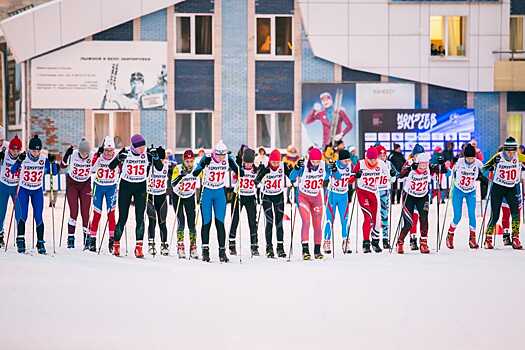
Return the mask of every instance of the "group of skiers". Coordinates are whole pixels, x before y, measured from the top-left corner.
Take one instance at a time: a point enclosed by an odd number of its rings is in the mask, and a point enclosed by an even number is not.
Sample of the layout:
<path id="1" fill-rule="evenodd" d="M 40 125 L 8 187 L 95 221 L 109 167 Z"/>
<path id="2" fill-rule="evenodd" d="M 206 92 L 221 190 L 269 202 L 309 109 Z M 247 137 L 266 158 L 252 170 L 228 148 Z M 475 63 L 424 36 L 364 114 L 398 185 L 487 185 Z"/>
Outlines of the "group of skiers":
<path id="1" fill-rule="evenodd" d="M 291 237 L 298 212 L 302 222 L 301 235 L 303 260 L 310 260 L 310 231 L 313 227 L 314 259 L 320 259 L 333 252 L 334 222 L 339 211 L 343 254 L 351 253 L 349 233 L 356 202 L 362 211 L 363 253 L 394 249 L 403 255 L 405 238 L 411 232 L 411 249 L 429 254 L 428 238 L 431 185 L 433 180 L 440 181 L 441 174 L 452 173 L 453 183 L 450 190 L 453 216 L 446 238 L 446 246 L 453 250 L 455 230 L 461 219 L 464 199 L 468 209 L 470 249 L 478 249 L 476 214 L 476 181 L 489 182 L 491 211 L 484 239 L 484 248 L 493 249 L 496 226 L 502 209 L 507 222 L 503 241 L 515 249 L 522 249 L 519 235 L 520 221 L 522 168 L 525 163 L 525 155 L 518 152 L 518 144 L 514 138 L 508 137 L 501 149 L 485 164 L 476 159 L 476 149 L 471 145 L 466 146 L 461 157 L 452 165 L 440 157 L 432 163 L 429 155 L 419 143 L 413 149 L 408 160 L 398 172 L 387 158 L 387 150 L 379 144 L 366 150 L 364 158 L 354 163 L 351 152 L 343 148 L 335 149 L 331 158 L 327 160 L 320 149 L 312 146 L 305 157 L 293 156 L 285 161 L 277 148 L 271 152 L 266 162 L 257 161 L 255 151 L 243 145 L 235 158 L 221 140 L 210 153 L 197 159 L 192 149 L 184 151 L 181 164 L 172 165 L 163 147 L 147 147 L 143 136 L 138 134 L 131 137 L 130 146 L 117 152 L 113 138 L 108 136 L 93 155 L 88 140 L 81 139 L 77 148 L 70 145 L 59 164 L 66 172 L 66 196 L 69 208 L 67 247 L 74 249 L 78 212 L 82 219 L 84 249 L 96 252 L 101 218 L 105 200 L 107 220 L 101 239 L 109 232 L 108 249 L 115 256 L 121 256 L 121 243 L 132 203 L 135 211 L 135 256 L 142 259 L 146 215 L 148 219 L 148 253 L 157 255 L 155 240 L 157 225 L 160 232 L 160 255 L 169 256 L 167 217 L 171 201 L 177 220 L 177 256 L 186 258 L 184 242 L 186 225 L 189 231 L 190 258 L 198 259 L 197 238 L 197 221 L 201 219 L 201 259 L 210 262 L 209 240 L 212 221 L 216 229 L 220 262 L 229 262 L 228 255 L 237 255 L 238 229 L 242 208 L 246 209 L 250 235 L 250 249 L 252 256 L 259 256 L 258 228 L 261 210 L 265 217 L 265 253 L 268 258 L 286 258 L 283 221 L 285 216 L 286 192 L 291 191 Z M 19 254 L 26 251 L 25 236 L 29 199 L 32 204 L 36 228 L 38 253 L 45 254 L 43 213 L 44 203 L 43 183 L 45 174 L 57 175 L 59 171 L 53 155 L 43 156 L 41 139 L 36 135 L 29 141 L 28 152 L 22 152 L 22 142 L 16 135 L 0 153 L 0 247 L 4 245 L 4 226 L 9 198 L 12 199 L 16 223 L 16 244 Z M 402 212 L 393 241 L 390 233 L 392 184 L 403 180 Z M 227 204 L 226 179 L 229 172 L 234 174 L 230 229 L 227 242 L 225 222 Z M 413 236 L 418 221 L 420 233 L 419 248 Z M 276 235 L 276 250 L 273 243 L 274 226 Z M 114 216 L 118 207 L 118 222 Z M 51 192 L 55 188 L 51 178 Z"/>

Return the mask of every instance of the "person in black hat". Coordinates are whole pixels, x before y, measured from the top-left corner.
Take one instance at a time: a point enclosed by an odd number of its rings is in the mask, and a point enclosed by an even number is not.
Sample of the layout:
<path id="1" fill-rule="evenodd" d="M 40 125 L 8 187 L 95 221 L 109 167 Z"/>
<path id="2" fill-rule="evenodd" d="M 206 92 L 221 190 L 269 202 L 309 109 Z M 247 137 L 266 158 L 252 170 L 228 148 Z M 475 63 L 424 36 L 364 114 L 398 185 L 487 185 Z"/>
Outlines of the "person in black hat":
<path id="1" fill-rule="evenodd" d="M 518 153 L 518 145 L 516 141 L 513 137 L 508 137 L 503 146 L 503 150 L 498 152 L 483 166 L 483 170 L 489 170 L 494 171 L 494 175 L 490 191 L 491 211 L 491 215 L 484 244 L 485 249 L 494 249 L 493 238 L 497 222 L 498 222 L 503 200 L 506 200 L 511 212 L 512 220 L 511 228 L 512 232 L 512 240 L 509 233 L 504 238 L 504 245 L 511 245 L 515 249 L 523 249 L 519 236 L 520 226 L 520 219 L 519 210 L 521 199 L 521 195 L 518 189 L 521 181 L 522 164 L 525 163 L 525 155 Z"/>
<path id="2" fill-rule="evenodd" d="M 236 244 L 236 237 L 240 213 L 243 207 L 246 208 L 250 232 L 250 236 L 251 252 L 252 256 L 259 256 L 257 230 L 257 207 L 255 179 L 258 171 L 254 164 L 255 158 L 255 151 L 247 147 L 242 147 L 242 155 L 238 161 L 238 166 L 244 170 L 244 174 L 240 178 L 237 184 L 238 187 L 235 192 L 239 197 L 233 199 L 232 213 L 233 213 L 229 236 L 229 247 L 230 255 L 237 255 Z"/>
<path id="3" fill-rule="evenodd" d="M 20 171 L 19 187 L 16 206 L 17 216 L 17 236 L 16 241 L 18 253 L 25 253 L 25 226 L 28 216 L 28 207 L 30 199 L 33 209 L 33 213 L 36 226 L 37 240 L 37 250 L 39 254 L 46 254 L 44 238 L 43 208 L 44 200 L 43 186 L 44 174 L 49 173 L 52 168 L 54 176 L 56 172 L 52 165 L 55 160 L 54 155 L 49 154 L 48 158 L 42 154 L 42 140 L 36 135 L 29 141 L 29 152 L 24 152 L 20 153 L 17 160 L 10 170 L 14 174 Z"/>

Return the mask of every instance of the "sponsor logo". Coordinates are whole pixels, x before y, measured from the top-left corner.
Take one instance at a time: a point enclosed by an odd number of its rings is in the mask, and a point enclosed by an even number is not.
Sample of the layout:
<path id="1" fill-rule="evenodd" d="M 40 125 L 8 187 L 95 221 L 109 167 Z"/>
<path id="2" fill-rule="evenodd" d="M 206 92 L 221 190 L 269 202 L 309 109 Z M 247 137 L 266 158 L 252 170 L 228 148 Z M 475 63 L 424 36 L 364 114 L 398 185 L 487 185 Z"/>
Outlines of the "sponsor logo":
<path id="1" fill-rule="evenodd" d="M 39 164 L 42 165 L 44 164 L 44 160 L 39 160 Z"/>

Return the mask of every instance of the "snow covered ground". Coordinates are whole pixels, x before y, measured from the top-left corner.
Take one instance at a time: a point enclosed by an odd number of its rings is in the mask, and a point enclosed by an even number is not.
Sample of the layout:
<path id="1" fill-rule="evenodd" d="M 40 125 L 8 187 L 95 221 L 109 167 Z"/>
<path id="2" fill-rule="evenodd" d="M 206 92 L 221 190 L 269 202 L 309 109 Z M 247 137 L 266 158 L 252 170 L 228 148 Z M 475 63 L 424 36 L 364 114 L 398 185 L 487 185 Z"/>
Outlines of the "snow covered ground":
<path id="1" fill-rule="evenodd" d="M 464 220 L 457 230 L 455 251 L 444 248 L 439 254 L 435 254 L 436 216 L 433 204 L 430 231 L 432 254 L 425 256 L 410 251 L 403 256 L 385 253 L 365 255 L 361 253 L 343 256 L 338 249 L 335 260 L 328 256 L 324 261 L 303 262 L 300 257 L 300 220 L 298 216 L 294 238 L 294 256 L 291 262 L 249 257 L 249 239 L 246 218 L 242 225 L 243 264 L 234 256 L 229 264 L 218 264 L 215 233 L 212 229 L 212 264 L 178 259 L 172 246 L 172 256 L 138 260 L 133 255 L 133 215 L 128 223 L 129 255 L 117 259 L 103 251 L 100 256 L 77 249 L 67 250 L 64 245 L 52 256 L 51 209 L 46 207 L 46 235 L 48 256 L 18 255 L 10 242 L 8 253 L 0 252 L 0 292 L 2 303 L 0 307 L 0 349 L 174 349 L 179 348 L 210 349 L 523 349 L 525 308 L 523 304 L 525 253 L 502 247 L 500 236 L 495 251 L 472 251 L 467 248 L 468 227 Z M 57 241 L 63 204 L 62 197 L 58 200 L 55 216 Z M 259 229 L 260 251 L 264 251 L 263 223 Z M 290 223 L 285 221 L 286 248 L 290 238 Z M 392 221 L 393 231 L 397 223 L 399 209 L 396 205 Z M 170 234 L 175 213 L 170 210 L 168 228 Z M 31 228 L 29 224 L 26 240 L 31 246 Z M 355 219 L 351 232 L 354 248 L 355 230 Z M 341 245 L 341 237 L 336 235 L 336 247 Z M 77 231 L 77 245 L 81 232 Z"/>

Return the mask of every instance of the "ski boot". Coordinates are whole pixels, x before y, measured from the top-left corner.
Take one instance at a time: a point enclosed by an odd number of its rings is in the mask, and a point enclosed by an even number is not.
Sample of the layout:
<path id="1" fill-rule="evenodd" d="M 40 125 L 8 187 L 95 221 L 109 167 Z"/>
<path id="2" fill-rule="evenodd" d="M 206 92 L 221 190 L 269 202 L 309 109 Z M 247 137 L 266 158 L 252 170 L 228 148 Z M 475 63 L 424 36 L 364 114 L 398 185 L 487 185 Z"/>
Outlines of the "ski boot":
<path id="1" fill-rule="evenodd" d="M 138 241 L 137 240 L 135 249 L 134 251 L 136 258 L 144 258 L 143 249 L 143 243 L 142 241 Z"/>
<path id="2" fill-rule="evenodd" d="M 67 244 L 67 248 L 70 249 L 71 249 L 75 248 L 75 236 L 73 235 L 68 235 Z"/>
<path id="3" fill-rule="evenodd" d="M 155 243 L 153 239 L 149 239 L 148 242 L 148 253 L 151 255 L 155 256 L 157 252 L 156 250 Z"/>
<path id="4" fill-rule="evenodd" d="M 114 237 L 110 237 L 109 240 L 108 245 L 108 249 L 110 253 L 113 253 L 114 247 L 115 242 Z"/>
<path id="5" fill-rule="evenodd" d="M 169 254 L 169 246 L 167 242 L 161 242 L 161 246 L 160 253 L 162 256 L 168 256 Z"/>
<path id="6" fill-rule="evenodd" d="M 513 241 L 511 240 L 511 236 L 509 231 L 508 230 L 504 230 L 506 231 L 503 234 L 503 245 L 506 246 L 511 246 L 513 245 Z"/>
<path id="7" fill-rule="evenodd" d="M 44 255 L 46 254 L 46 250 L 44 245 L 45 241 L 41 240 L 38 240 L 36 245 L 38 253 L 39 254 Z"/>
<path id="8" fill-rule="evenodd" d="M 228 263 L 229 261 L 229 259 L 226 254 L 226 248 L 219 248 L 219 261 L 224 263 Z"/>
<path id="9" fill-rule="evenodd" d="M 469 240 L 469 247 L 472 249 L 478 249 L 479 247 L 478 243 L 477 245 L 476 232 L 474 231 L 470 231 Z"/>
<path id="10" fill-rule="evenodd" d="M 236 246 L 236 240 L 234 239 L 230 239 L 229 242 L 229 251 L 230 255 L 236 256 L 237 255 Z"/>
<path id="11" fill-rule="evenodd" d="M 17 248 L 17 252 L 20 253 L 25 253 L 26 249 L 25 242 L 25 238 L 23 237 L 17 237 L 16 242 Z"/>
<path id="12" fill-rule="evenodd" d="M 326 254 L 331 254 L 332 250 L 331 252 L 331 241 L 329 240 L 325 240 L 323 244 L 323 250 L 325 253 Z"/>
<path id="13" fill-rule="evenodd" d="M 383 242 L 383 249 L 386 250 L 390 250 L 391 248 L 390 243 L 388 238 L 384 238 L 382 242 Z"/>
<path id="14" fill-rule="evenodd" d="M 347 243 L 347 242 L 346 238 L 342 243 L 342 248 L 343 254 L 351 254 L 352 252 L 350 242 Z"/>
<path id="15" fill-rule="evenodd" d="M 492 235 L 487 234 L 484 244 L 484 248 L 487 249 L 494 249 L 493 240 L 493 239 Z"/>
<path id="16" fill-rule="evenodd" d="M 4 233 L 0 234 L 0 249 L 4 247 L 5 245 L 4 238 L 4 234 L 2 234 Z"/>
<path id="17" fill-rule="evenodd" d="M 190 258 L 194 259 L 198 259 L 199 258 L 198 255 L 197 246 L 195 242 L 190 244 Z"/>
<path id="18" fill-rule="evenodd" d="M 454 237 L 454 233 L 453 233 L 449 231 L 447 235 L 446 242 L 447 247 L 450 249 L 454 249 L 454 241 L 453 243 Z"/>
<path id="19" fill-rule="evenodd" d="M 277 256 L 280 258 L 286 258 L 286 254 L 284 250 L 284 246 L 282 242 L 277 244 L 277 250 L 276 248 L 277 254 Z"/>
<path id="20" fill-rule="evenodd" d="M 402 241 L 398 241 L 396 247 L 397 253 L 400 254 L 404 254 L 404 246 L 403 248 L 404 243 Z"/>
<path id="21" fill-rule="evenodd" d="M 522 245 L 520 241 L 519 235 L 513 235 L 512 244 L 512 248 L 516 250 L 521 250 L 523 249 Z"/>
<path id="22" fill-rule="evenodd" d="M 370 241 L 368 240 L 364 240 L 363 243 L 363 253 L 371 253 L 370 245 Z"/>
<path id="23" fill-rule="evenodd" d="M 429 254 L 430 252 L 427 242 L 426 237 L 424 240 L 423 237 L 420 241 L 420 250 L 421 254 Z"/>
<path id="24" fill-rule="evenodd" d="M 274 249 L 273 251 L 273 246 L 271 245 L 267 245 L 266 250 L 266 257 L 269 258 L 273 258 L 271 259 L 275 258 Z"/>
<path id="25" fill-rule="evenodd" d="M 375 253 L 381 253 L 382 251 L 382 250 L 379 244 L 379 239 L 372 239 L 371 245 Z"/>
<path id="26" fill-rule="evenodd" d="M 303 243 L 302 246 L 302 252 L 303 260 L 306 261 L 311 260 L 311 256 L 309 250 L 309 244 L 307 243 Z"/>
<path id="27" fill-rule="evenodd" d="M 96 237 L 92 236 L 88 236 L 86 242 L 87 249 L 91 252 L 96 252 Z"/>
<path id="28" fill-rule="evenodd" d="M 315 244 L 314 247 L 314 259 L 319 260 L 320 260 L 324 259 L 324 255 L 321 252 L 321 245 L 319 244 Z"/>
<path id="29" fill-rule="evenodd" d="M 210 262 L 209 249 L 209 247 L 207 246 L 203 246 L 202 249 L 202 261 L 205 262 Z"/>
<path id="30" fill-rule="evenodd" d="M 178 242 L 177 245 L 177 254 L 179 259 L 186 259 L 185 251 L 185 247 L 184 242 Z"/>
<path id="31" fill-rule="evenodd" d="M 251 245 L 251 255 L 254 256 L 260 256 L 258 249 L 258 246 L 256 245 Z"/>
<path id="32" fill-rule="evenodd" d="M 418 250 L 419 250 L 418 244 L 417 237 L 410 237 L 410 244 L 411 250 L 415 251 Z"/>
<path id="33" fill-rule="evenodd" d="M 120 241 L 114 241 L 113 252 L 114 256 L 119 257 L 120 255 Z"/>

